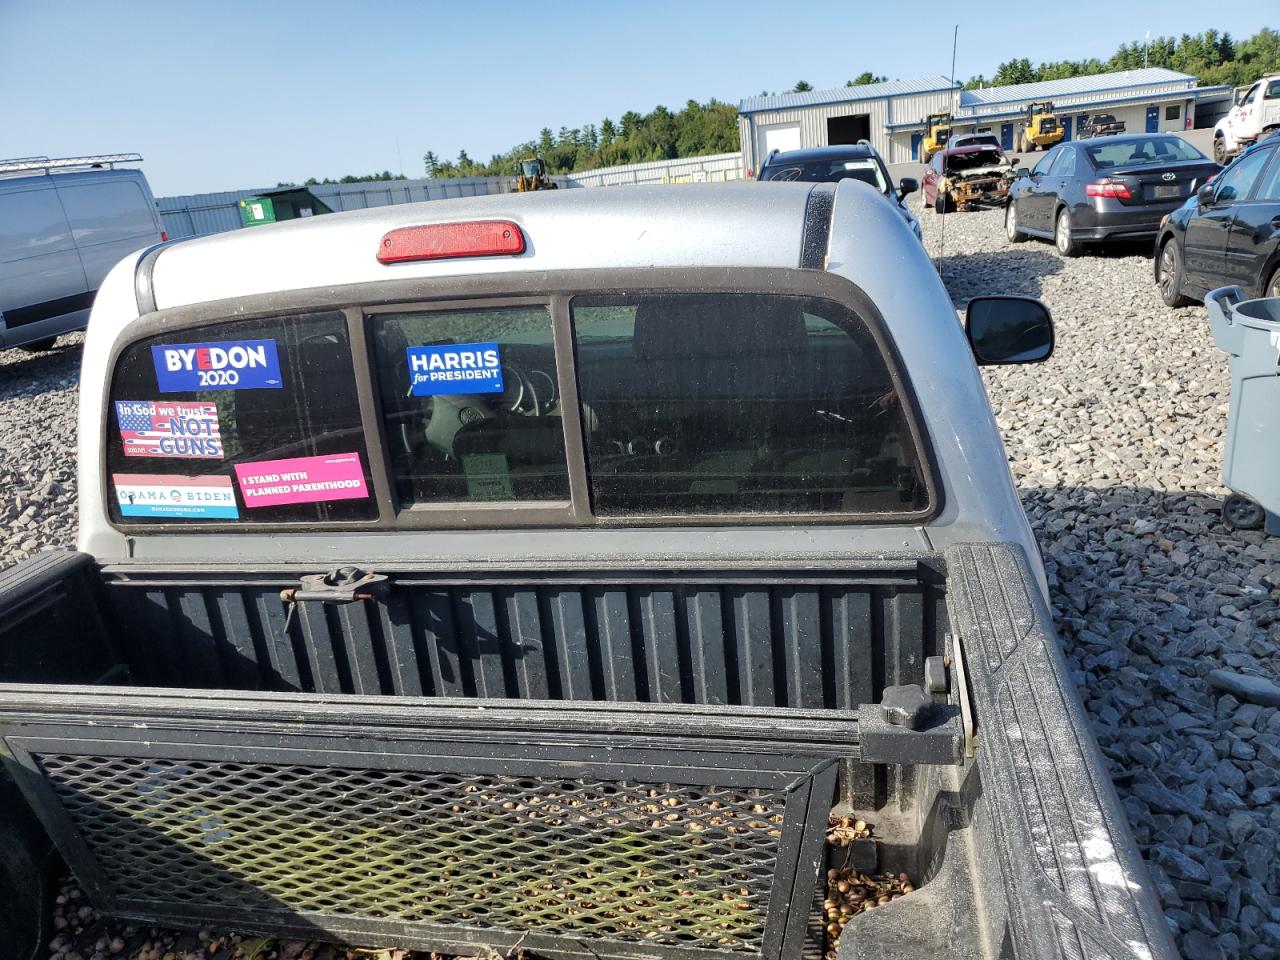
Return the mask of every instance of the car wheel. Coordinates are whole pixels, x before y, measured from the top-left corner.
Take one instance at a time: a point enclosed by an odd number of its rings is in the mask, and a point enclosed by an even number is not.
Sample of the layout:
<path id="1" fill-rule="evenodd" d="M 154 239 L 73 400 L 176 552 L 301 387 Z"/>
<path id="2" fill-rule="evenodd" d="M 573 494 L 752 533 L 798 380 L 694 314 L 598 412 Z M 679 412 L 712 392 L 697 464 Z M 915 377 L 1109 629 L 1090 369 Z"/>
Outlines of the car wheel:
<path id="1" fill-rule="evenodd" d="M 1016 203 L 1012 198 L 1006 206 L 1005 219 L 1005 227 L 1008 240 L 1013 243 L 1023 242 L 1027 239 L 1027 235 L 1021 232 L 1018 227 Z"/>
<path id="2" fill-rule="evenodd" d="M 1280 266 L 1272 274 L 1270 280 L 1264 288 L 1263 293 L 1263 297 L 1280 297 Z"/>
<path id="3" fill-rule="evenodd" d="M 1064 207 L 1059 210 L 1055 223 L 1054 240 L 1059 254 L 1063 257 L 1075 257 L 1080 251 L 1080 245 L 1071 239 L 1071 226 L 1069 209 Z"/>
<path id="4" fill-rule="evenodd" d="M 1215 161 L 1221 165 L 1225 165 L 1228 160 L 1227 153 L 1225 147 L 1225 139 L 1220 136 L 1216 136 L 1213 142 L 1213 156 Z"/>
<path id="5" fill-rule="evenodd" d="M 47 351 L 53 348 L 57 340 L 57 336 L 53 336 L 33 341 L 20 345 L 20 349 L 27 352 L 34 353 Z"/>
<path id="6" fill-rule="evenodd" d="M 1261 505 L 1246 497 L 1235 494 L 1229 494 L 1224 501 L 1222 511 L 1223 518 L 1227 525 L 1238 530 L 1256 530 L 1263 526 L 1266 518 L 1265 512 Z"/>
<path id="7" fill-rule="evenodd" d="M 1195 302 L 1181 293 L 1183 267 L 1181 253 L 1176 240 L 1171 237 L 1161 246 L 1157 259 L 1157 281 L 1163 302 L 1169 307 L 1181 307 L 1190 305 Z"/>

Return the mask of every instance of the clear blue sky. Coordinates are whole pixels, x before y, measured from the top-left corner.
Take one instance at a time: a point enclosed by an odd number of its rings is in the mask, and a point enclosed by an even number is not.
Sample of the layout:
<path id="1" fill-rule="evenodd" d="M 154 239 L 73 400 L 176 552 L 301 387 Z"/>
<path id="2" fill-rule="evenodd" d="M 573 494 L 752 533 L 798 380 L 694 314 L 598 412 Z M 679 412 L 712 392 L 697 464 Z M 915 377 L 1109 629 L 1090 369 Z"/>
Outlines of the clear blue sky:
<path id="1" fill-rule="evenodd" d="M 537 135 L 540 128 L 578 127 L 626 112 L 714 97 L 732 103 L 765 90 L 782 91 L 804 78 L 818 88 L 838 86 L 865 69 L 897 79 L 949 72 L 956 3 L 717 0 L 642 0 L 636 3 L 362 3 L 195 0 L 0 0 L 0 157 L 136 150 L 145 156 L 144 168 L 157 196 L 237 189 L 386 169 L 420 177 L 425 150 L 453 158 L 461 148 L 481 160 Z M 1216 28 L 1243 39 L 1263 26 L 1280 26 L 1277 0 L 1177 1 L 1120 4 L 1079 0 L 1071 3 L 999 3 L 975 7 L 977 24 L 960 30 L 956 76 L 991 75 L 1000 61 L 1024 55 L 1035 61 L 1108 55 L 1123 41 Z"/>

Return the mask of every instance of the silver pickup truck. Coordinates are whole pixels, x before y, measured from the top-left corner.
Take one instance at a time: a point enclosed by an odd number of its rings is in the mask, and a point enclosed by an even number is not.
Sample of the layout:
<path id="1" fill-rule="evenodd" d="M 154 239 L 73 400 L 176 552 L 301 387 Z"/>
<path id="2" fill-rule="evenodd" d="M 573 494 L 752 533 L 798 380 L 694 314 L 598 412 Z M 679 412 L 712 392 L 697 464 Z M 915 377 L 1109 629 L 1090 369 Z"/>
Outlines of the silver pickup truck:
<path id="1" fill-rule="evenodd" d="M 45 553 L 0 576 L 0 740 L 10 788 L 5 864 L 34 863 L 47 834 L 99 909 L 119 918 L 478 955 L 614 958 L 1173 958 L 1176 952 L 1057 646 L 1038 556 L 975 363 L 1043 361 L 1052 350 L 1052 323 L 1041 304 L 1014 298 L 975 299 L 962 326 L 924 251 L 889 202 L 862 183 L 565 190 L 370 210 L 155 247 L 120 264 L 102 286 L 88 331 L 81 390 L 79 551 Z M 24 828 L 17 794 L 41 824 Z"/>

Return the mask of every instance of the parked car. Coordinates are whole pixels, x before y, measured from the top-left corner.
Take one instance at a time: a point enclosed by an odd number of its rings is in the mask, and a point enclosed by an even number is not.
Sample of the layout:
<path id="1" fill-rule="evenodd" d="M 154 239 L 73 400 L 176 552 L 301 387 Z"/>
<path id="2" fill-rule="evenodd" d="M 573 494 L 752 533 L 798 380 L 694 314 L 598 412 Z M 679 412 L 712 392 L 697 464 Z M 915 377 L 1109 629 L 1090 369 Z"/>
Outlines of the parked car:
<path id="1" fill-rule="evenodd" d="M 0 349 L 18 347 L 34 352 L 51 348 L 59 335 L 84 328 L 95 295 L 108 270 L 127 253 L 167 239 L 149 186 L 141 170 L 116 166 L 142 160 L 136 153 L 52 159 L 42 158 L 0 162 Z"/>
<path id="2" fill-rule="evenodd" d="M 993 146 L 1002 150 L 999 138 L 991 133 L 975 133 L 960 134 L 953 136 L 948 143 L 948 147 L 955 148 L 966 146 Z"/>
<path id="3" fill-rule="evenodd" d="M 1232 109 L 1214 126 L 1213 143 L 1214 158 L 1223 163 L 1255 143 L 1280 129 L 1280 75 L 1269 75 L 1237 93 Z"/>
<path id="4" fill-rule="evenodd" d="M 771 153 L 759 173 L 757 181 L 836 182 L 846 179 L 855 179 L 869 184 L 890 200 L 918 239 L 922 239 L 921 227 L 905 202 L 905 197 L 919 189 L 918 180 L 904 176 L 895 187 L 887 167 L 879 153 L 867 140 L 854 144 L 843 144 L 793 151 Z"/>
<path id="5" fill-rule="evenodd" d="M 841 948 L 840 956 L 1174 959 L 1177 952 L 1056 638 L 1035 538 L 1019 500 L 977 365 L 1047 360 L 1053 327 L 1044 305 L 1024 298 L 975 297 L 962 327 L 926 253 L 888 204 L 863 184 L 841 182 L 543 191 L 376 208 L 188 240 L 121 263 L 103 284 L 86 338 L 81 393 L 79 552 L 42 553 L 0 576 L 0 756 L 100 910 L 145 925 L 162 922 L 476 956 L 792 960 Z M 0 871 L 43 860 L 5 838 Z M 827 897 L 849 906 L 834 919 L 812 906 Z"/>
<path id="6" fill-rule="evenodd" d="M 1091 116 L 1078 128 L 1077 135 L 1079 139 L 1089 139 L 1104 136 L 1121 134 L 1125 132 L 1125 122 L 1117 120 L 1113 114 L 1099 114 Z"/>
<path id="7" fill-rule="evenodd" d="M 1154 271 L 1163 301 L 1172 307 L 1202 301 L 1208 292 L 1221 286 L 1238 285 L 1251 297 L 1280 297 L 1280 137 L 1269 137 L 1239 156 L 1213 181 L 1200 187 L 1196 194 L 1164 220 L 1157 239 Z"/>
<path id="8" fill-rule="evenodd" d="M 1141 238 L 1156 235 L 1162 218 L 1182 204 L 1197 187 L 1219 171 L 1220 167 L 1181 137 L 1167 134 L 1115 136 L 1060 144 L 1047 153 L 1032 169 L 1020 169 L 1012 186 L 1005 218 L 1006 233 L 1011 242 L 1019 242 L 1031 236 L 1053 239 L 1061 256 L 1076 256 L 1088 242 Z"/>
<path id="9" fill-rule="evenodd" d="M 926 166 L 922 180 L 922 207 L 926 209 L 931 206 L 938 213 L 981 206 L 998 205 L 1005 202 L 1012 182 L 1017 161 L 1009 159 L 998 144 L 955 145 L 934 154 Z"/>

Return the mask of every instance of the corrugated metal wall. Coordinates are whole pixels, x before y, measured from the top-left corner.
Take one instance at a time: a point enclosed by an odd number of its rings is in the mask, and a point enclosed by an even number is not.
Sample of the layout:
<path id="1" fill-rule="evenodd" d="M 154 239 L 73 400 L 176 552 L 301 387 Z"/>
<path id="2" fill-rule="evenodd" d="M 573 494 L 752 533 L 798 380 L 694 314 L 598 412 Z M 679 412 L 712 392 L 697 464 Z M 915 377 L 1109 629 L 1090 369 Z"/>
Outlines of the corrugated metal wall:
<path id="1" fill-rule="evenodd" d="M 1007 101 L 986 103 L 975 99 L 975 91 L 962 93 L 963 105 L 957 111 L 954 91 L 945 91 L 761 112 L 738 117 L 744 167 L 758 170 L 766 154 L 764 130 L 777 125 L 794 124 L 799 126 L 801 149 L 828 145 L 827 121 L 834 117 L 863 114 L 869 117 L 871 142 L 888 163 L 910 162 L 910 133 L 921 130 L 924 119 L 931 113 L 956 112 L 957 129 L 962 129 L 990 118 L 1021 115 L 1029 100 Z M 1185 79 L 1160 82 L 1102 90 L 1073 92 L 1058 98 L 1065 113 L 1088 112 L 1107 105 L 1116 105 L 1113 111 L 1135 109 L 1131 101 L 1147 97 L 1165 104 L 1175 95 L 1184 94 L 1194 98 Z M 1140 132 L 1145 128 L 1139 123 L 1135 129 Z"/>
<path id="2" fill-rule="evenodd" d="M 313 185 L 310 191 L 335 211 L 342 211 L 457 197 L 511 192 L 514 180 L 508 177 L 423 179 L 345 184 Z M 721 182 L 743 178 L 743 168 L 740 154 L 724 154 L 613 167 L 553 177 L 564 188 L 690 182 Z M 242 226 L 239 200 L 276 188 L 255 188 L 246 190 L 159 198 L 156 203 L 170 238 L 180 239 L 237 229 Z"/>
<path id="3" fill-rule="evenodd" d="M 832 118 L 864 114 L 868 116 L 871 142 L 889 163 L 908 161 L 909 155 L 897 156 L 886 127 L 895 123 L 923 121 L 930 113 L 951 111 L 954 107 L 955 93 L 946 90 L 929 93 L 764 112 L 739 118 L 740 141 L 743 145 L 743 165 L 757 171 L 766 154 L 763 129 L 780 124 L 799 124 L 801 148 L 808 148 L 828 145 L 827 121 Z"/>
<path id="4" fill-rule="evenodd" d="M 487 177 L 434 180 L 425 179 L 344 184 L 324 184 L 311 186 L 312 193 L 335 211 L 341 211 L 456 197 L 501 193 L 511 190 L 510 178 Z M 198 236 L 240 228 L 242 224 L 239 200 L 276 188 L 254 188 L 238 191 L 157 198 L 158 208 L 170 237 L 176 239 Z"/>
<path id="5" fill-rule="evenodd" d="M 579 172 L 565 177 L 578 186 L 589 187 L 640 184 L 705 182 L 722 182 L 741 179 L 744 173 L 741 155 L 736 153 L 731 153 L 636 164 Z"/>
<path id="6" fill-rule="evenodd" d="M 1074 109 L 1078 105 L 1115 103 L 1145 96 L 1160 97 L 1167 97 L 1171 94 L 1187 92 L 1188 88 L 1187 84 L 1182 82 L 1167 82 L 1124 88 L 1100 91 L 1087 91 L 1060 97 L 1053 102 Z M 979 116 L 1023 110 L 1030 101 L 1019 100 L 996 103 L 966 103 L 964 110 L 965 115 Z"/>

